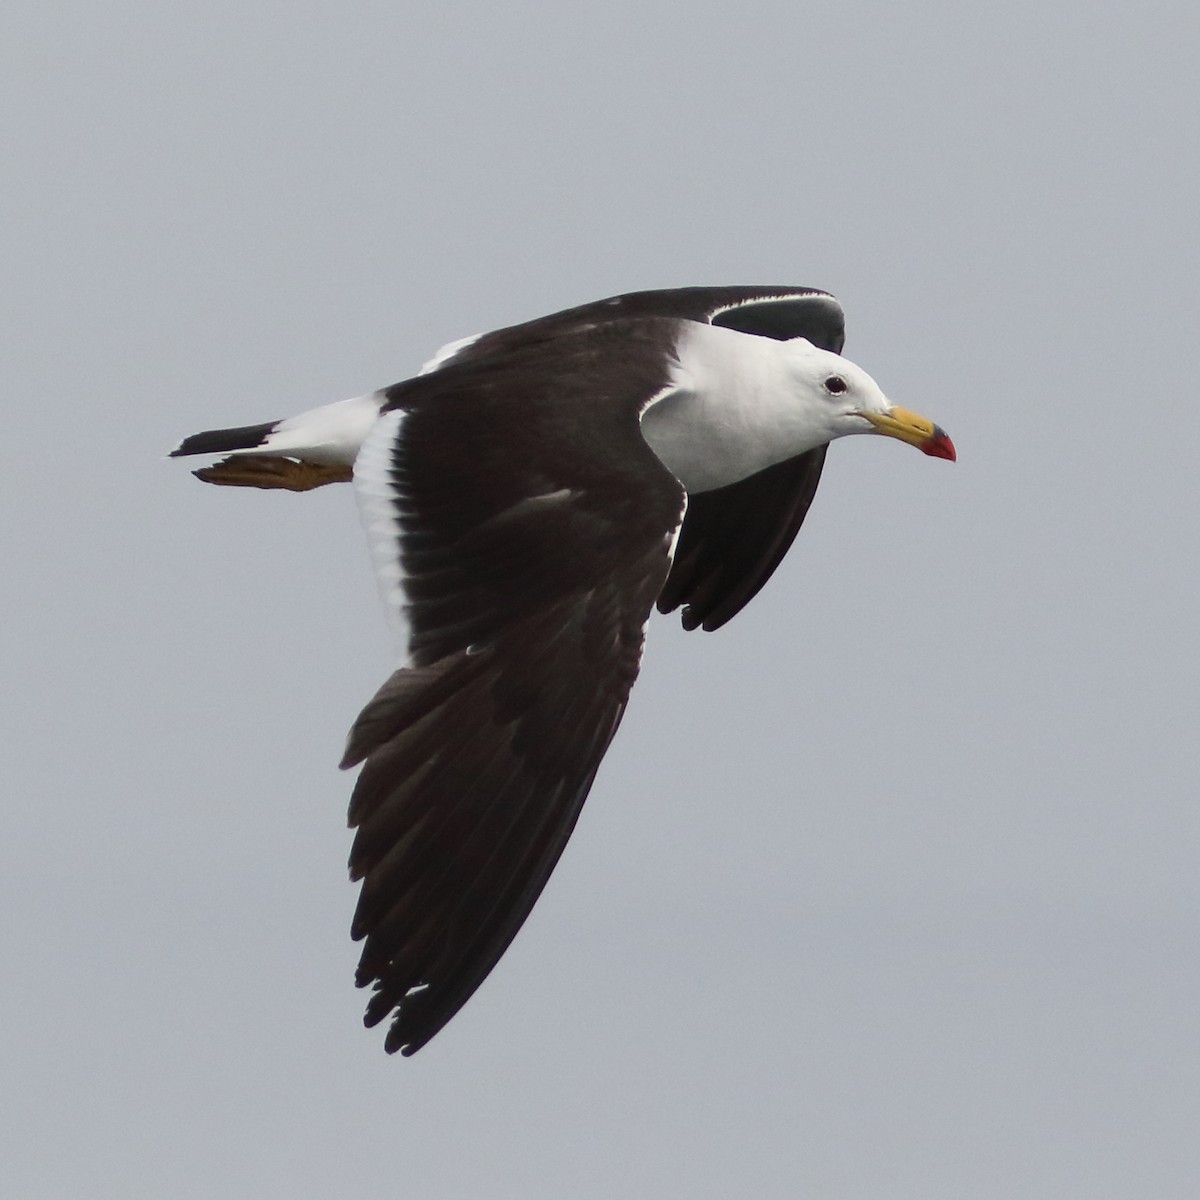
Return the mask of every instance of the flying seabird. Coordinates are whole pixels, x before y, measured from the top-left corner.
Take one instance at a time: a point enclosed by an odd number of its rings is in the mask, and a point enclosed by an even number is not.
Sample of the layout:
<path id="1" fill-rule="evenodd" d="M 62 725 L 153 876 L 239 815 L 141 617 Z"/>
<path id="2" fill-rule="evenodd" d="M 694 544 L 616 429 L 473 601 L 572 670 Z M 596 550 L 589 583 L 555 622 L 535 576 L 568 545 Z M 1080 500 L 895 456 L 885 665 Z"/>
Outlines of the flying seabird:
<path id="1" fill-rule="evenodd" d="M 195 434 L 171 453 L 227 456 L 195 474 L 213 484 L 304 490 L 353 478 L 382 588 L 408 623 L 407 661 L 383 685 L 351 729 L 342 767 L 364 764 L 350 802 L 351 877 L 363 882 L 351 934 L 363 943 L 356 984 L 374 987 L 364 1018 L 368 1027 L 390 1018 L 384 1048 L 412 1055 L 449 1021 L 491 971 L 526 918 L 559 858 L 620 720 L 639 667 L 649 614 L 681 608 L 684 628 L 717 629 L 742 609 L 772 575 L 808 513 L 831 440 L 850 434 L 885 434 L 952 461 L 954 445 L 938 425 L 890 403 L 870 375 L 843 357 L 843 310 L 832 296 L 816 289 L 772 286 L 673 289 L 625 294 L 449 344 L 409 380 L 285 420 Z"/>

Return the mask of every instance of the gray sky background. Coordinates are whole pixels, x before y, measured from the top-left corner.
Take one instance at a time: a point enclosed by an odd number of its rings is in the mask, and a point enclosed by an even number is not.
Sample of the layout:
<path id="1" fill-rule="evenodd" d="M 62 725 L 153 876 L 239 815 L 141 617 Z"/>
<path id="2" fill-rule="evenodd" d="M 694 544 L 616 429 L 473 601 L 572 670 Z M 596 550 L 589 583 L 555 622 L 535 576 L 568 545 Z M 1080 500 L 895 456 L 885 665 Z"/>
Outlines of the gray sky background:
<path id="1" fill-rule="evenodd" d="M 0 17 L 4 162 L 3 728 L 0 1191 L 23 1200 L 422 1196 L 431 1200 L 644 1197 L 1194 1199 L 1200 1188 L 1197 662 L 1200 175 L 1194 3 L 638 4 L 18 3 Z M 342 737 L 395 658 L 348 488 L 297 496 L 205 488 L 162 454 L 196 429 L 276 418 L 405 378 L 441 342 L 625 289 L 737 281 L 828 287 L 848 308 L 848 351 L 899 401 L 943 423 L 961 451 L 954 467 L 879 438 L 836 445 L 804 536 L 764 595 L 719 635 L 654 622 L 642 680 L 561 867 L 501 967 L 449 1027 L 412 1061 L 385 1057 L 353 987 Z"/>

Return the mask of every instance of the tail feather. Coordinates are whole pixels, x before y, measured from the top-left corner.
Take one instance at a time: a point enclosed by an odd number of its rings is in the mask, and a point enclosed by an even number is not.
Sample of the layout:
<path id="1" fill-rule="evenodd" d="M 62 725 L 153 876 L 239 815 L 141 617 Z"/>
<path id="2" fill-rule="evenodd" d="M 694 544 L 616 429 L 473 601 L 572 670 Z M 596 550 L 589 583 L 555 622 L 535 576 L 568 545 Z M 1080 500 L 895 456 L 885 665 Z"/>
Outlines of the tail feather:
<path id="1" fill-rule="evenodd" d="M 170 453 L 170 457 L 204 454 L 219 454 L 237 450 L 245 450 L 261 447 L 281 422 L 275 421 L 251 426 L 205 431 L 187 437 Z"/>

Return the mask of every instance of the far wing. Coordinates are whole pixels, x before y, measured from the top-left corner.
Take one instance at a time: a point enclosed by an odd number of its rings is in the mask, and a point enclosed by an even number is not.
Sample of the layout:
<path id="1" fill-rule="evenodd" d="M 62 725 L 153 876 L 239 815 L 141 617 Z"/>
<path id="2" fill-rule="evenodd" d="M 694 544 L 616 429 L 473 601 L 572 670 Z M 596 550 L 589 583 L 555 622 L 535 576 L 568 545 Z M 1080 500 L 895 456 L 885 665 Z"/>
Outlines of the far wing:
<path id="1" fill-rule="evenodd" d="M 639 408 L 665 384 L 666 322 L 636 322 L 636 329 L 612 324 L 556 339 L 552 352 L 533 344 L 443 368 L 395 387 L 356 464 L 356 483 L 384 576 L 397 587 L 411 628 L 409 664 L 395 673 L 361 714 L 350 736 L 344 766 L 366 759 L 351 802 L 351 875 L 363 883 L 352 932 L 363 944 L 357 983 L 375 986 L 365 1017 L 369 1026 L 391 1017 L 385 1048 L 411 1054 L 438 1032 L 486 977 L 524 921 L 558 859 L 621 717 L 639 666 L 645 624 L 670 568 L 670 549 L 686 503 L 682 490 L 639 435 Z"/>
<path id="2" fill-rule="evenodd" d="M 762 588 L 790 548 L 809 509 L 820 478 L 827 448 L 823 445 L 724 488 L 691 495 L 668 580 L 656 604 L 664 614 L 684 605 L 681 622 L 686 629 L 715 630 L 737 614 Z"/>

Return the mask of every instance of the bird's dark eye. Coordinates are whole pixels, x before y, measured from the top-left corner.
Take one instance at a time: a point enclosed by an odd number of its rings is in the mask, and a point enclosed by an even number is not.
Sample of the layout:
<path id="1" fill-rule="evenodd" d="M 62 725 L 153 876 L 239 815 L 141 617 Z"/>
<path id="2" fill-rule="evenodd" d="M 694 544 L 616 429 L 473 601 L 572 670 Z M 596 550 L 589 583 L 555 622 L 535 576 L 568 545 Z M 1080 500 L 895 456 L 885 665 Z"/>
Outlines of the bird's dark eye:
<path id="1" fill-rule="evenodd" d="M 842 377 L 837 375 L 831 375 L 825 379 L 824 384 L 827 391 L 832 394 L 840 394 L 848 391 L 848 385 Z"/>

